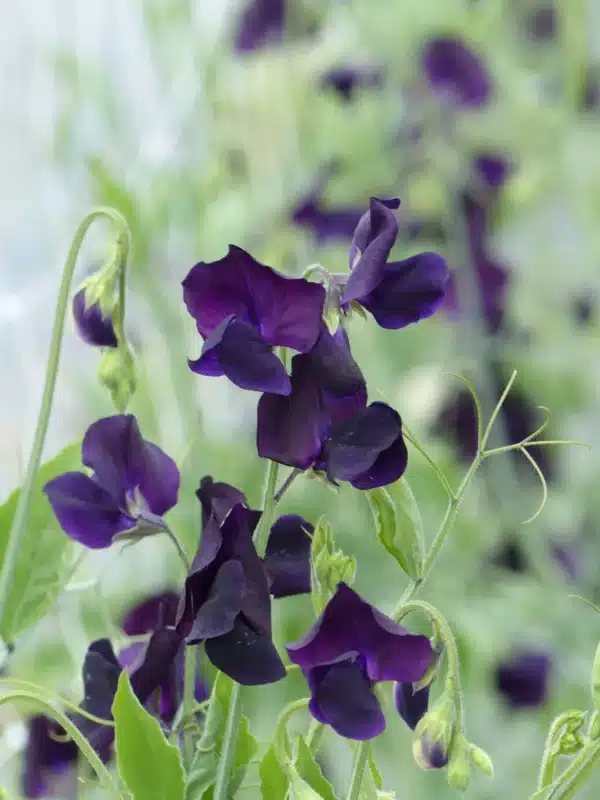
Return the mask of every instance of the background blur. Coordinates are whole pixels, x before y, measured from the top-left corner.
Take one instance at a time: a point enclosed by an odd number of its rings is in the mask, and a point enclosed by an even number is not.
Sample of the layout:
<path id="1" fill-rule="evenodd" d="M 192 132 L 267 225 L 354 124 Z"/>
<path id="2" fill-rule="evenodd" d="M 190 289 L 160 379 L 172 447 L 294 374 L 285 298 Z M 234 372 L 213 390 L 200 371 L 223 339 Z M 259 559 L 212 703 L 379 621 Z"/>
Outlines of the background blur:
<path id="1" fill-rule="evenodd" d="M 448 309 L 421 324 L 391 333 L 357 317 L 351 327 L 353 350 L 368 379 L 372 400 L 383 392 L 456 486 L 464 470 L 471 413 L 455 400 L 462 385 L 447 372 L 468 376 L 481 392 L 487 410 L 513 368 L 519 370 L 514 397 L 494 443 L 531 433 L 544 419 L 539 404 L 552 410 L 551 437 L 581 439 L 591 445 L 534 452 L 548 477 L 550 497 L 537 520 L 522 526 L 542 499 L 539 481 L 524 459 L 500 456 L 478 475 L 453 532 L 422 595 L 446 614 L 461 646 L 468 737 L 491 753 L 497 773 L 494 782 L 474 774 L 467 796 L 488 800 L 532 794 L 549 722 L 567 708 L 589 708 L 589 671 L 600 632 L 600 617 L 569 594 L 600 601 L 598 522 L 600 518 L 600 378 L 596 302 L 600 289 L 600 90 L 598 86 L 600 2 L 578 0 L 552 5 L 534 0 L 295 0 L 289 3 L 283 30 L 267 0 L 251 4 L 226 0 L 91 0 L 23 0 L 0 7 L 0 64 L 2 181 L 0 196 L 0 349 L 4 375 L 0 400 L 0 491 L 5 495 L 21 481 L 39 401 L 62 262 L 77 223 L 95 203 L 113 204 L 125 213 L 132 227 L 135 250 L 129 281 L 128 330 L 140 363 L 140 385 L 132 406 L 145 437 L 160 444 L 183 468 L 182 501 L 169 519 L 191 552 L 198 538 L 199 518 L 194 492 L 203 474 L 236 484 L 257 508 L 264 469 L 253 446 L 257 397 L 218 379 L 201 378 L 188 371 L 186 359 L 199 353 L 200 341 L 182 303 L 180 283 L 193 263 L 221 258 L 231 242 L 290 275 L 317 261 L 332 271 L 345 271 L 352 230 L 370 195 L 402 198 L 398 258 L 430 248 L 443 252 L 455 272 L 461 313 Z M 179 564 L 166 541 L 149 541 L 123 552 L 93 553 L 83 560 L 73 584 L 46 616 L 18 641 L 11 673 L 79 698 L 81 657 L 91 639 L 114 633 L 122 616 L 136 601 L 181 581 Z M 406 579 L 376 543 L 364 499 L 345 485 L 337 496 L 315 481 L 299 479 L 282 506 L 315 522 L 323 512 L 331 519 L 341 547 L 358 557 L 357 589 L 383 609 L 392 610 Z M 95 382 L 98 354 L 78 339 L 71 326 L 67 331 L 46 457 L 82 435 L 93 419 L 113 413 L 108 396 Z M 423 66 L 424 47 L 438 37 L 458 39 L 477 55 L 491 88 L 485 104 L 462 104 L 432 87 Z M 390 709 L 388 730 L 375 744 L 387 787 L 403 799 L 452 797 L 443 774 L 422 773 L 412 760 L 410 733 Z M 547 651 L 552 659 L 545 701 L 533 709 L 512 708 L 496 687 L 496 670 L 517 648 Z M 486 208 L 485 257 L 504 278 L 496 296 L 502 322 L 490 322 L 475 290 L 487 273 L 456 224 L 474 204 Z M 431 540 L 444 509 L 444 495 L 424 460 L 413 449 L 408 471 Z M 0 730 L 0 784 L 18 798 L 19 756 L 27 735 L 22 719 L 11 710 Z M 294 680 L 249 692 L 257 733 L 268 735 L 277 709 L 306 690 Z M 308 628 L 312 612 L 308 598 L 291 598 L 274 604 L 278 641 L 294 640 Z M 474 158 L 493 153 L 508 165 L 506 181 L 487 195 L 473 176 Z M 336 787 L 347 786 L 350 752 L 329 734 L 323 761 Z M 107 239 L 100 225 L 87 244 L 78 275 L 84 278 L 104 257 Z M 598 775 L 583 796 L 597 797 Z"/>

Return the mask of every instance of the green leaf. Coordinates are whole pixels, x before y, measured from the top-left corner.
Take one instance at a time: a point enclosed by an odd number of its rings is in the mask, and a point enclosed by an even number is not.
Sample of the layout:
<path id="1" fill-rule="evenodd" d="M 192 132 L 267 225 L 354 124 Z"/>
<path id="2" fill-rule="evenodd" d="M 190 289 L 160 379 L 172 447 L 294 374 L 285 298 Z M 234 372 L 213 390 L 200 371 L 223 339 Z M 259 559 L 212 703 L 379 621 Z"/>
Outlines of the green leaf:
<path id="1" fill-rule="evenodd" d="M 325 800 L 336 800 L 336 796 L 330 784 L 323 775 L 320 767 L 310 750 L 303 737 L 299 736 L 297 742 L 295 767 L 300 775 L 309 785 L 313 789 Z"/>
<path id="2" fill-rule="evenodd" d="M 242 784 L 245 777 L 248 765 L 259 748 L 257 741 L 250 730 L 248 719 L 244 716 L 242 716 L 240 723 L 236 746 L 235 757 L 228 789 L 229 795 L 233 797 Z"/>
<path id="3" fill-rule="evenodd" d="M 370 769 L 376 789 L 381 791 L 383 784 L 383 780 L 381 774 L 378 769 L 374 758 L 373 753 L 372 747 L 369 747 L 368 752 L 368 765 Z"/>
<path id="4" fill-rule="evenodd" d="M 157 720 L 146 711 L 133 693 L 127 673 L 123 671 L 120 676 L 116 695 L 112 708 L 115 721 L 115 743 L 119 773 L 131 791 L 135 800 L 183 800 L 185 787 L 183 768 L 179 749 L 167 741 Z"/>
<path id="5" fill-rule="evenodd" d="M 306 782 L 301 778 L 294 768 L 291 768 L 290 783 L 290 794 L 291 800 L 324 800 L 321 795 L 317 792 Z"/>
<path id="6" fill-rule="evenodd" d="M 378 537 L 381 543 L 394 558 L 407 575 L 413 579 L 418 579 L 421 575 L 424 557 L 423 526 L 416 500 L 405 477 L 388 486 L 367 491 L 366 494 L 374 521 Z"/>
<path id="7" fill-rule="evenodd" d="M 263 757 L 260 763 L 259 770 L 261 792 L 263 800 L 270 800 L 273 798 L 285 798 L 288 790 L 288 780 L 275 755 L 274 747 L 272 744 Z"/>
<path id="8" fill-rule="evenodd" d="M 22 632 L 44 616 L 59 595 L 70 569 L 70 559 L 73 545 L 72 541 L 62 530 L 43 491 L 44 485 L 51 479 L 64 472 L 81 468 L 81 446 L 79 441 L 66 447 L 52 460 L 41 466 L 35 482 L 27 526 L 22 542 L 11 584 L 4 617 L 0 622 L 0 634 L 4 640 L 10 643 Z M 0 508 L 0 563 L 4 558 L 10 532 L 21 490 L 17 489 L 12 492 Z"/>

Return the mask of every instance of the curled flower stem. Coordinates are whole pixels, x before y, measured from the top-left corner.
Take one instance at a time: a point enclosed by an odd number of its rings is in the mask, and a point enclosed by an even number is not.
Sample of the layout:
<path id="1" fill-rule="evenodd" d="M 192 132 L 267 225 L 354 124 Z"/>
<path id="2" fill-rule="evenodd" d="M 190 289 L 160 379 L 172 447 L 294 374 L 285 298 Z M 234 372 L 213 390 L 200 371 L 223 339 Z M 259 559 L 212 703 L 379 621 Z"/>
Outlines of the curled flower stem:
<path id="1" fill-rule="evenodd" d="M 307 709 L 309 700 L 306 697 L 289 704 L 283 709 L 278 718 L 273 741 L 275 756 L 281 768 L 287 775 L 291 777 L 292 767 L 291 760 L 291 754 L 288 753 L 289 745 L 287 733 L 287 725 L 291 717 L 298 712 Z"/>
<path id="2" fill-rule="evenodd" d="M 69 250 L 63 271 L 51 337 L 44 385 L 39 413 L 24 480 L 9 536 L 0 574 L 0 626 L 4 626 L 4 619 L 13 576 L 16 566 L 20 548 L 26 530 L 35 481 L 40 465 L 53 402 L 71 286 L 79 254 L 87 233 L 94 221 L 104 217 L 113 223 L 117 231 L 117 242 L 127 242 L 127 249 L 130 235 L 126 220 L 119 212 L 109 207 L 101 207 L 89 213 L 78 226 Z"/>
<path id="3" fill-rule="evenodd" d="M 46 714 L 56 720 L 76 744 L 98 777 L 104 789 L 116 800 L 123 800 L 123 796 L 115 784 L 111 775 L 93 748 L 74 723 L 64 714 L 54 707 L 52 703 L 32 692 L 24 690 L 14 690 L 0 697 L 0 705 L 20 700 L 33 703 L 43 710 Z"/>
<path id="4" fill-rule="evenodd" d="M 543 788 L 541 792 L 536 792 L 533 796 L 534 798 L 541 797 L 544 790 L 550 791 L 544 796 L 544 800 L 566 800 L 573 797 L 576 793 L 587 780 L 600 759 L 600 739 L 585 747 L 561 774 L 554 783 Z"/>
<path id="5" fill-rule="evenodd" d="M 241 693 L 241 686 L 234 681 L 231 692 L 229 709 L 220 757 L 218 765 L 213 796 L 213 800 L 226 800 L 228 796 L 228 788 L 231 768 L 235 754 L 235 749 L 242 712 Z"/>
<path id="6" fill-rule="evenodd" d="M 359 800 L 364 773 L 368 762 L 369 745 L 369 741 L 360 741 L 356 749 L 349 788 L 346 796 L 346 800 Z"/>
<path id="7" fill-rule="evenodd" d="M 86 711 L 76 704 L 33 683 L 11 678 L 1 678 L 0 685 L 20 691 L 26 691 L 31 693 L 48 703 L 62 705 L 81 716 L 97 724 L 109 727 L 115 727 L 114 721 L 99 717 Z"/>
<path id="8" fill-rule="evenodd" d="M 403 424 L 403 430 L 404 436 L 421 455 L 427 462 L 433 470 L 449 498 L 453 498 L 455 493 L 443 472 L 416 439 L 407 427 L 406 424 Z"/>
<path id="9" fill-rule="evenodd" d="M 183 719 L 186 723 L 193 719 L 195 700 L 195 692 L 197 661 L 197 645 L 188 645 L 185 649 L 184 684 L 183 707 Z M 184 763 L 188 771 L 194 758 L 194 731 L 192 726 L 187 726 L 183 732 L 183 751 Z"/>

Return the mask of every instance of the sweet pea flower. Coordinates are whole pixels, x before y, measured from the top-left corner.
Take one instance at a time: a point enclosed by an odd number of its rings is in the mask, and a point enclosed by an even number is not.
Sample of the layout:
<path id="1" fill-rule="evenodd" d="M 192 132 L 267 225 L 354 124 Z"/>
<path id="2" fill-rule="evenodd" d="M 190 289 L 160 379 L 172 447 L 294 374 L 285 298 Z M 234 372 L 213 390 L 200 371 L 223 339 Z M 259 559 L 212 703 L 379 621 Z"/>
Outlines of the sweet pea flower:
<path id="1" fill-rule="evenodd" d="M 77 331 L 82 339 L 88 344 L 93 346 L 114 348 L 118 347 L 118 341 L 110 315 L 104 314 L 98 301 L 90 304 L 86 301 L 85 288 L 81 288 L 73 297 L 72 308 L 73 317 Z"/>
<path id="2" fill-rule="evenodd" d="M 451 36 L 440 36 L 427 41 L 422 52 L 422 64 L 426 79 L 435 93 L 456 106 L 477 108 L 485 105 L 489 102 L 492 90 L 490 76 L 480 56 L 459 39 Z"/>

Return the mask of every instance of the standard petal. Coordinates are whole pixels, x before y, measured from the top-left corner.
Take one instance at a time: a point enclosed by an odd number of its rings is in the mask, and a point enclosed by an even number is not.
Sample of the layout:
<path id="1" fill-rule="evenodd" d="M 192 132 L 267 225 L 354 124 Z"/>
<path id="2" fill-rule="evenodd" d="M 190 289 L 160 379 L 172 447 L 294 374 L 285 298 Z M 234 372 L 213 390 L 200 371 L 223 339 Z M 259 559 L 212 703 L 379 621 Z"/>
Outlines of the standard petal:
<path id="1" fill-rule="evenodd" d="M 104 316 L 98 303 L 87 305 L 85 297 L 85 289 L 80 289 L 73 298 L 72 311 L 77 331 L 83 340 L 88 344 L 93 346 L 114 348 L 118 347 L 118 342 L 112 322 L 109 316 Z"/>
<path id="2" fill-rule="evenodd" d="M 256 329 L 268 344 L 289 347 L 300 352 L 306 352 L 312 348 L 319 334 L 325 296 L 324 286 L 301 279 L 287 278 L 269 267 L 258 262 L 242 249 L 231 245 L 228 253 L 224 258 L 212 263 L 200 263 L 193 267 L 183 283 L 185 304 L 189 312 L 195 319 L 199 333 L 206 338 L 228 317 L 232 316 Z"/>
<path id="3" fill-rule="evenodd" d="M 299 355 L 292 358 L 292 373 L 291 377 L 292 393 L 288 397 L 272 394 L 262 394 L 258 406 L 257 445 L 259 456 L 302 469 L 309 468 L 321 450 L 321 435 L 326 422 L 322 405 L 319 385 L 309 356 Z"/>
<path id="4" fill-rule="evenodd" d="M 151 596 L 137 604 L 124 618 L 121 624 L 123 631 L 130 636 L 136 636 L 151 632 L 160 627 L 173 624 L 178 603 L 179 597 L 175 592 L 168 591 Z"/>
<path id="5" fill-rule="evenodd" d="M 350 251 L 350 266 L 352 270 L 342 297 L 342 303 L 349 303 L 369 293 L 378 285 L 391 250 L 395 243 L 399 228 L 398 221 L 393 212 L 399 205 L 399 200 L 381 200 L 371 197 L 369 210 L 362 217 L 356 229 Z"/>
<path id="6" fill-rule="evenodd" d="M 373 468 L 378 458 L 396 443 L 401 437 L 402 427 L 401 418 L 395 410 L 383 403 L 377 402 L 356 413 L 348 419 L 333 426 L 324 449 L 324 460 L 330 480 L 345 480 L 352 481 L 363 476 Z M 406 465 L 405 461 L 401 464 L 403 472 Z"/>
<path id="7" fill-rule="evenodd" d="M 298 515 L 283 515 L 277 520 L 271 529 L 266 547 L 264 562 L 266 570 L 271 582 L 270 589 L 271 596 L 278 598 L 311 592 L 311 565 L 310 561 L 311 537 L 315 527 Z"/>
<path id="8" fill-rule="evenodd" d="M 408 727 L 414 730 L 420 719 L 424 716 L 428 709 L 429 697 L 429 685 L 419 690 L 415 691 L 412 683 L 396 683 L 394 689 L 394 699 L 397 711 Z"/>
<path id="9" fill-rule="evenodd" d="M 191 629 L 186 639 L 187 645 L 199 643 L 205 639 L 219 636 L 232 630 L 236 619 L 241 610 L 245 591 L 245 580 L 242 564 L 235 559 L 224 563 L 218 571 L 212 584 L 207 598 L 198 610 Z"/>
<path id="10" fill-rule="evenodd" d="M 211 476 L 205 476 L 202 479 L 196 495 L 200 501 L 202 508 L 202 525 L 203 529 L 213 515 L 220 526 L 229 512 L 236 504 L 241 503 L 246 505 L 246 499 L 244 494 L 236 488 L 224 482 L 215 482 Z"/>
<path id="11" fill-rule="evenodd" d="M 189 361 L 189 366 L 194 372 L 211 376 L 225 375 L 236 385 L 241 388 L 256 391 L 266 391 L 285 395 L 291 392 L 290 381 L 284 366 L 265 339 L 254 327 L 234 317 L 228 317 L 213 330 L 204 343 L 200 357 L 195 361 Z"/>
<path id="12" fill-rule="evenodd" d="M 378 736 L 386 727 L 385 719 L 378 700 L 372 691 L 372 687 L 358 660 L 345 660 L 331 665 L 315 668 L 310 679 L 313 703 L 318 707 L 319 715 L 343 738 L 358 740 L 367 740 Z"/>
<path id="13" fill-rule="evenodd" d="M 314 377 L 324 391 L 336 397 L 349 397 L 353 396 L 366 387 L 365 379 L 358 365 L 352 356 L 347 335 L 341 326 L 332 336 L 327 326 L 323 325 L 317 342 L 308 355 Z"/>
<path id="14" fill-rule="evenodd" d="M 258 634 L 241 616 L 237 619 L 232 631 L 219 637 L 207 640 L 205 646 L 206 655 L 215 667 L 228 675 L 235 681 L 243 685 L 261 685 L 275 682 L 285 677 L 286 670 L 273 644 L 270 634 Z"/>
<path id="15" fill-rule="evenodd" d="M 479 56 L 458 39 L 447 37 L 430 39 L 423 48 L 422 61 L 425 74 L 432 88 L 444 98 L 448 98 L 454 105 L 477 107 L 488 104 L 491 93 L 491 81 L 488 72 Z"/>
<path id="16" fill-rule="evenodd" d="M 134 692 L 141 703 L 145 705 L 148 700 L 156 689 L 167 681 L 178 652 L 183 645 L 183 638 L 173 627 L 166 627 L 158 630 L 153 634 L 149 641 L 141 665 L 131 674 L 131 685 Z"/>
<path id="17" fill-rule="evenodd" d="M 123 513 L 116 503 L 115 498 L 89 476 L 79 472 L 68 472 L 54 478 L 45 485 L 44 491 L 63 530 L 71 538 L 92 549 L 108 548 L 116 534 L 132 527 L 136 523 L 133 518 Z"/>
<path id="18" fill-rule="evenodd" d="M 330 663 L 350 653 L 359 653 L 364 657 L 367 676 L 371 682 L 391 680 L 402 682 L 412 682 L 420 680 L 433 661 L 434 653 L 427 637 L 410 633 L 400 625 L 379 612 L 344 583 L 340 583 L 335 594 L 320 617 L 304 639 L 286 648 L 290 659 L 305 671 L 324 664 Z"/>
<path id="19" fill-rule="evenodd" d="M 380 326 L 387 329 L 399 329 L 433 315 L 442 303 L 449 274 L 445 260 L 437 253 L 425 252 L 400 262 L 389 263 L 384 267 L 380 282 L 373 291 L 361 297 L 360 302 L 375 318 Z"/>
<path id="20" fill-rule="evenodd" d="M 112 494 L 119 504 L 124 505 L 126 494 L 134 490 L 137 485 L 136 465 L 142 450 L 143 442 L 136 418 L 130 414 L 125 415 L 116 415 L 98 420 L 89 427 L 82 442 L 82 463 L 94 471 L 99 484 Z"/>
<path id="21" fill-rule="evenodd" d="M 356 489 L 363 490 L 373 489 L 391 484 L 398 480 L 405 472 L 408 460 L 408 451 L 403 436 L 399 435 L 389 447 L 381 451 L 371 466 L 364 472 L 349 481 Z"/>
<path id="22" fill-rule="evenodd" d="M 134 466 L 138 487 L 151 512 L 160 517 L 177 504 L 180 481 L 180 475 L 176 464 L 159 446 L 143 440 L 141 450 L 137 462 Z"/>

